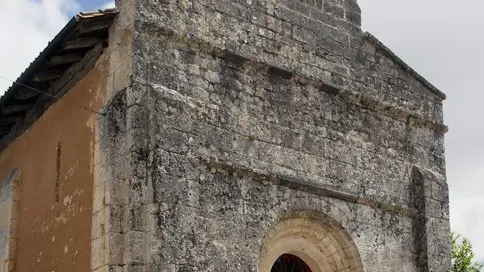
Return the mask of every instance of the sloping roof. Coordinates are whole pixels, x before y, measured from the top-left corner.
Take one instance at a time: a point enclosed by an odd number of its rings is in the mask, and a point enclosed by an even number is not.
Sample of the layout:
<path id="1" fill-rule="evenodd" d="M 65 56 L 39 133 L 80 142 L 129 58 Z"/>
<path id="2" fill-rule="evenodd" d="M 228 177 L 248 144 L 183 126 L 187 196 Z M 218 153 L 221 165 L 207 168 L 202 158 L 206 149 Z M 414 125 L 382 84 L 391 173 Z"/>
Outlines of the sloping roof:
<path id="1" fill-rule="evenodd" d="M 63 75 L 65 71 L 78 62 L 91 50 L 97 45 L 106 41 L 108 34 L 108 29 L 111 25 L 115 16 L 119 12 L 115 9 L 106 9 L 93 12 L 82 12 L 72 18 L 40 54 L 19 77 L 16 81 L 5 93 L 0 99 L 0 139 L 10 133 L 14 125 L 24 117 L 27 112 L 33 108 L 39 98 L 43 96 L 50 96 L 55 99 L 55 90 L 51 90 L 51 85 L 59 78 Z"/>
<path id="2" fill-rule="evenodd" d="M 390 49 L 369 32 L 365 32 L 364 37 L 373 44 L 380 50 L 396 63 L 402 69 L 411 75 L 425 87 L 442 99 L 446 100 L 446 95 L 431 83 L 423 77 L 400 58 Z"/>

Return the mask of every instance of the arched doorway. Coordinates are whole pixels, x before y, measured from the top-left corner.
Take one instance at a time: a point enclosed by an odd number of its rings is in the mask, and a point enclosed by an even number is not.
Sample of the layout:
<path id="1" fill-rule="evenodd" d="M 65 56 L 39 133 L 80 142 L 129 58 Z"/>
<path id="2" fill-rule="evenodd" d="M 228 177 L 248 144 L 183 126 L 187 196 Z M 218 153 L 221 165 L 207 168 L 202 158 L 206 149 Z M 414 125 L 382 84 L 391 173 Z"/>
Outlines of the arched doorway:
<path id="1" fill-rule="evenodd" d="M 296 256 L 291 254 L 283 254 L 276 260 L 271 269 L 271 272 L 312 272 L 310 268 L 303 260 Z"/>
<path id="2" fill-rule="evenodd" d="M 286 218 L 278 222 L 267 234 L 260 254 L 259 268 L 259 272 L 363 272 L 362 263 L 356 246 L 348 233 L 339 225 L 326 217 L 310 214 L 300 213 L 294 218 Z"/>

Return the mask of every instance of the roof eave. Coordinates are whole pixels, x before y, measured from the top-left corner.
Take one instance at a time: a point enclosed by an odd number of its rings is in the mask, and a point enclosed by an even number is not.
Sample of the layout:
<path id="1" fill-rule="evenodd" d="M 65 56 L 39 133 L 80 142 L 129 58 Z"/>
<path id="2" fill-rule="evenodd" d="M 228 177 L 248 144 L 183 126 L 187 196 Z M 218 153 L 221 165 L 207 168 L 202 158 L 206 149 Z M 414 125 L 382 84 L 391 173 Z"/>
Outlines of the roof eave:
<path id="1" fill-rule="evenodd" d="M 24 82 L 30 79 L 35 73 L 45 62 L 49 56 L 63 41 L 69 34 L 78 24 L 77 17 L 73 17 L 54 38 L 50 41 L 46 47 L 26 69 L 15 81 L 9 89 L 5 93 L 0 99 L 0 105 L 4 104 L 3 102 L 13 98 L 15 94 L 15 90 L 21 87 L 20 83 Z"/>

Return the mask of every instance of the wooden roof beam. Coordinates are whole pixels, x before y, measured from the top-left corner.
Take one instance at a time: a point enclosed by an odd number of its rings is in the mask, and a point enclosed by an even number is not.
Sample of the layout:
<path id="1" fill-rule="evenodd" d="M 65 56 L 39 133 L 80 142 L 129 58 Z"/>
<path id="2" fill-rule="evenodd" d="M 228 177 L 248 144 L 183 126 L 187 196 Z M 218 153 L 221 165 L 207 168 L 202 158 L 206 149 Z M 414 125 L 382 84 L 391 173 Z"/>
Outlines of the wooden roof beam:
<path id="1" fill-rule="evenodd" d="M 67 54 L 54 56 L 49 59 L 49 65 L 55 65 L 68 64 L 76 62 L 82 59 L 84 57 L 80 54 L 77 54 L 73 53 L 71 54 Z"/>
<path id="2" fill-rule="evenodd" d="M 95 46 L 97 43 L 101 41 L 101 39 L 96 37 L 82 37 L 84 38 L 79 38 L 71 40 L 64 42 L 63 47 L 64 50 L 86 48 Z"/>
<path id="3" fill-rule="evenodd" d="M 26 104 L 16 104 L 9 106 L 3 107 L 1 110 L 2 113 L 6 115 L 13 114 L 17 114 L 22 113 L 28 110 L 34 104 L 28 103 L 24 103 Z"/>
<path id="4" fill-rule="evenodd" d="M 92 20 L 87 20 L 81 24 L 80 29 L 80 33 L 87 33 L 109 28 L 112 24 L 112 18 L 108 18 L 110 19 L 100 20 L 96 20 L 90 19 Z"/>
<path id="5" fill-rule="evenodd" d="M 35 74 L 32 79 L 34 82 L 38 82 L 55 79 L 59 78 L 63 75 L 64 71 L 65 70 L 58 70 L 54 71 L 49 71 L 41 73 Z"/>
<path id="6" fill-rule="evenodd" d="M 20 89 L 15 93 L 14 97 L 18 100 L 27 100 L 38 97 L 42 94 L 41 93 L 27 88 L 22 88 L 24 89 Z"/>

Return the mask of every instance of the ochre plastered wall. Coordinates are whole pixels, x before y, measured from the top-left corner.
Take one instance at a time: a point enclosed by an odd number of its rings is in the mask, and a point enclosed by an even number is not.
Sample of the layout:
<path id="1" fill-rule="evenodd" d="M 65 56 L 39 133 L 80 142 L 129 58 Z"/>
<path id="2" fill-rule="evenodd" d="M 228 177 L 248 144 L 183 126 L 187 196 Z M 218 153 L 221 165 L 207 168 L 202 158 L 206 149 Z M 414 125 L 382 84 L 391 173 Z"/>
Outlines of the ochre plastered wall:
<path id="1" fill-rule="evenodd" d="M 96 114 L 81 107 L 85 106 L 96 111 L 104 104 L 107 76 L 109 68 L 107 57 L 103 55 L 98 61 L 95 67 L 62 98 L 49 108 L 31 127 L 0 153 L 0 177 L 6 177 L 12 169 L 18 167 L 22 170 L 18 223 L 18 254 L 16 271 L 90 271 L 91 239 L 93 189 L 93 160 Z"/>

